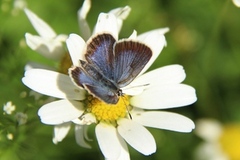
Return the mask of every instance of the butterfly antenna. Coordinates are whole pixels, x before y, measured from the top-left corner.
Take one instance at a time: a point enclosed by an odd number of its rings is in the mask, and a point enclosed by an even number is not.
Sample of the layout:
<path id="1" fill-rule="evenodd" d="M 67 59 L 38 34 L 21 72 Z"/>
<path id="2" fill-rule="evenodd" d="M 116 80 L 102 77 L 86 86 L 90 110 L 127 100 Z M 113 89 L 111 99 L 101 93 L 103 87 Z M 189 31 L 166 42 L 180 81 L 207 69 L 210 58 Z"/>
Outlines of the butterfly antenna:
<path id="1" fill-rule="evenodd" d="M 125 102 L 124 97 L 125 99 L 124 94 L 122 94 L 123 101 L 125 105 L 130 119 L 132 120 L 132 117 L 129 111 L 129 109 L 126 103 Z"/>
<path id="2" fill-rule="evenodd" d="M 140 84 L 142 85 L 138 85 L 132 86 L 126 89 L 138 88 L 136 87 L 145 87 L 151 85 L 149 84 Z"/>

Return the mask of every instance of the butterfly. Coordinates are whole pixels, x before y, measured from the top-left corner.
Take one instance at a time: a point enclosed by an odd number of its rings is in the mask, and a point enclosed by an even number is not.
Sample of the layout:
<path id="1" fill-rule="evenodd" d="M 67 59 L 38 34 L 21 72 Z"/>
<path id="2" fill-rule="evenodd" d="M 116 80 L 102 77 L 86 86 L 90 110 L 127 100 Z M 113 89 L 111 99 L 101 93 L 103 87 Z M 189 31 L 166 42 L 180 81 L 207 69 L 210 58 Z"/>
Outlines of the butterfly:
<path id="1" fill-rule="evenodd" d="M 123 95 L 121 88 L 126 86 L 131 83 L 142 70 L 147 63 L 150 59 L 152 55 L 152 51 L 149 47 L 142 43 L 136 41 L 130 40 L 124 40 L 116 41 L 112 35 L 107 33 L 103 33 L 96 36 L 88 41 L 85 55 L 85 61 L 80 59 L 80 66 L 74 66 L 69 69 L 69 74 L 71 78 L 76 85 L 85 89 L 91 94 L 101 100 L 109 104 L 115 104 L 119 101 L 119 97 Z"/>

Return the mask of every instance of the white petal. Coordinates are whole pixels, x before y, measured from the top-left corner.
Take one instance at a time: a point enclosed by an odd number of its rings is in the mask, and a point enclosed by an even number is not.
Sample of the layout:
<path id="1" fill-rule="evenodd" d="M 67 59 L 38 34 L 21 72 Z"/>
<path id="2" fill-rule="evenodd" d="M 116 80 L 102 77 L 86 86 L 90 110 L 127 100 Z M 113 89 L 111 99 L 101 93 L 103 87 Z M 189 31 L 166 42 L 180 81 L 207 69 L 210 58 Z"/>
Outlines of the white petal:
<path id="1" fill-rule="evenodd" d="M 64 48 L 62 43 L 64 39 L 52 39 L 44 38 L 26 33 L 25 36 L 27 45 L 33 50 L 36 51 L 47 58 L 49 58 L 55 60 L 60 60 L 65 53 L 66 52 Z M 63 37 L 64 37 L 64 35 L 60 36 Z"/>
<path id="2" fill-rule="evenodd" d="M 127 144 L 123 138 L 119 136 L 119 140 L 121 144 L 121 147 L 120 150 L 121 148 L 120 155 L 117 160 L 130 160 L 130 157 Z"/>
<path id="3" fill-rule="evenodd" d="M 147 89 L 139 95 L 132 97 L 130 100 L 131 105 L 139 108 L 148 109 L 162 109 L 169 108 L 180 107 L 192 104 L 193 103 L 197 100 L 195 90 L 193 87 L 187 85 L 181 84 L 169 84 L 171 85 L 167 85 L 152 87 Z"/>
<path id="4" fill-rule="evenodd" d="M 24 10 L 27 16 L 35 29 L 41 37 L 52 38 L 56 36 L 56 34 L 52 28 L 45 22 L 41 19 L 35 14 L 31 11 L 30 10 L 25 8 Z"/>
<path id="5" fill-rule="evenodd" d="M 80 29 L 81 34 L 84 40 L 86 40 L 90 38 L 91 34 L 90 28 L 86 20 L 87 15 L 91 7 L 91 0 L 85 0 L 83 3 L 82 7 L 78 10 L 78 21 Z"/>
<path id="6" fill-rule="evenodd" d="M 118 8 L 114 9 L 109 12 L 110 13 L 114 14 L 116 17 L 117 18 L 118 32 L 120 32 L 122 26 L 123 20 L 125 20 L 128 16 L 131 10 L 132 9 L 128 6 L 124 6 L 126 7 Z"/>
<path id="7" fill-rule="evenodd" d="M 135 29 L 131 35 L 130 35 L 128 39 L 132 40 L 136 40 L 137 36 L 137 31 Z"/>
<path id="8" fill-rule="evenodd" d="M 196 147 L 194 153 L 194 158 L 195 156 L 194 160 L 231 160 L 233 159 L 229 157 L 229 155 L 224 152 L 222 146 L 218 143 L 202 143 Z"/>
<path id="9" fill-rule="evenodd" d="M 69 131 L 71 127 L 71 122 L 66 122 L 68 123 L 65 123 L 54 126 L 54 135 L 53 140 L 52 140 L 54 144 L 58 144 L 56 143 L 60 142 L 65 138 Z"/>
<path id="10" fill-rule="evenodd" d="M 117 18 L 118 19 L 125 20 L 128 16 L 131 10 L 132 9 L 128 6 L 124 6 L 126 7 L 122 7 L 116 8 L 114 9 L 109 12 L 110 13 L 114 14 Z"/>
<path id="11" fill-rule="evenodd" d="M 232 0 L 233 4 L 238 7 L 240 7 L 240 0 Z"/>
<path id="12" fill-rule="evenodd" d="M 84 107 L 83 103 L 77 101 L 59 100 L 60 101 L 55 101 L 47 104 L 43 106 L 39 109 L 38 114 L 40 116 L 41 120 L 41 122 L 46 124 L 53 125 L 61 124 L 75 119 L 81 116 L 85 110 Z"/>
<path id="13" fill-rule="evenodd" d="M 60 35 L 56 35 L 58 36 L 54 38 L 55 41 L 60 42 L 65 42 L 68 37 L 67 35 L 63 34 L 58 34 Z"/>
<path id="14" fill-rule="evenodd" d="M 128 85 L 127 87 L 121 88 L 123 93 L 127 95 L 129 95 L 133 96 L 141 94 L 148 86 L 148 84 L 146 85 L 147 84 L 135 85 L 130 85 L 132 84 Z"/>
<path id="15" fill-rule="evenodd" d="M 121 119 L 117 122 L 119 126 L 118 125 L 117 129 L 119 133 L 127 142 L 130 145 L 135 149 L 145 155 L 149 155 L 155 152 L 156 152 L 156 144 L 154 139 L 150 132 L 144 127 L 141 125 L 131 120 L 125 119 Z"/>
<path id="16" fill-rule="evenodd" d="M 180 132 L 191 132 L 193 128 L 194 130 L 195 125 L 194 125 L 193 121 L 186 117 L 179 114 L 169 112 L 159 111 L 148 111 L 146 112 L 134 114 L 136 113 L 132 112 L 131 111 L 131 115 L 133 119 L 133 120 L 145 126 L 157 128 L 162 129 L 170 130 Z"/>
<path id="17" fill-rule="evenodd" d="M 84 60 L 84 51 L 86 46 L 85 42 L 81 37 L 76 34 L 70 34 L 69 38 L 66 41 L 67 46 L 70 54 L 73 65 L 78 66 L 79 64 L 79 59 Z"/>
<path id="18" fill-rule="evenodd" d="M 96 126 L 95 131 L 99 146 L 105 158 L 106 159 L 113 160 L 117 159 L 120 155 L 122 150 L 121 149 L 121 144 L 119 140 L 119 136 L 115 127 L 111 125 L 101 122 Z"/>
<path id="19" fill-rule="evenodd" d="M 87 141 L 91 141 L 93 140 L 89 138 L 88 135 L 88 130 L 89 126 L 88 125 L 84 125 L 84 130 L 83 135 L 84 133 L 84 137 Z"/>
<path id="20" fill-rule="evenodd" d="M 118 25 L 116 17 L 112 14 L 100 13 L 98 19 L 97 23 L 94 30 L 94 34 L 93 35 L 104 33 L 110 33 L 117 41 L 118 39 Z"/>
<path id="21" fill-rule="evenodd" d="M 85 114 L 80 117 L 82 118 L 78 118 L 71 121 L 74 123 L 80 125 L 89 125 L 93 123 L 96 123 L 97 121 L 95 116 L 91 113 L 85 113 Z"/>
<path id="22" fill-rule="evenodd" d="M 84 138 L 85 134 L 85 129 L 86 129 L 85 127 L 87 126 L 79 125 L 75 125 L 75 136 L 77 144 L 81 146 L 81 147 L 88 148 L 90 149 L 91 147 L 85 140 L 85 136 Z"/>
<path id="23" fill-rule="evenodd" d="M 150 60 L 144 68 L 140 74 L 144 73 L 152 64 L 159 55 L 162 50 L 165 45 L 166 47 L 166 40 L 164 34 L 164 33 L 169 30 L 167 28 L 163 29 L 158 29 L 147 32 L 142 34 L 137 37 L 138 40 L 144 43 L 152 49 L 153 54 Z"/>
<path id="24" fill-rule="evenodd" d="M 123 93 L 130 95 L 136 95 L 142 93 L 142 91 L 146 88 L 148 88 L 154 86 L 169 84 L 175 84 L 180 83 L 185 79 L 186 75 L 182 66 L 180 65 L 168 65 L 170 66 L 165 66 L 151 71 L 144 74 L 138 77 L 129 85 L 123 88 L 122 87 Z"/>
<path id="25" fill-rule="evenodd" d="M 160 84 L 160 85 L 165 84 L 175 84 L 180 83 L 185 79 L 186 75 L 184 70 L 182 66 L 180 65 L 168 65 L 170 66 L 166 66 L 153 70 L 142 75 L 136 79 L 135 83 L 142 84 L 147 83 L 151 85 L 149 86 Z"/>
<path id="26" fill-rule="evenodd" d="M 85 99 L 85 91 L 82 89 L 76 87 L 72 82 L 69 76 L 52 71 L 41 69 L 30 69 L 32 70 L 27 70 L 25 73 L 25 77 L 22 78 L 22 81 L 25 85 L 33 90 L 46 95 L 58 98 L 65 98 L 77 100 L 81 100 Z"/>
<path id="27" fill-rule="evenodd" d="M 146 41 L 146 42 L 147 43 L 151 43 L 149 42 L 148 42 L 145 40 L 149 39 L 149 35 L 151 38 L 152 34 L 154 34 L 163 35 L 167 33 L 168 31 L 169 33 L 169 28 L 158 28 L 160 29 L 156 29 L 140 34 L 138 37 L 138 38 L 140 41 Z"/>

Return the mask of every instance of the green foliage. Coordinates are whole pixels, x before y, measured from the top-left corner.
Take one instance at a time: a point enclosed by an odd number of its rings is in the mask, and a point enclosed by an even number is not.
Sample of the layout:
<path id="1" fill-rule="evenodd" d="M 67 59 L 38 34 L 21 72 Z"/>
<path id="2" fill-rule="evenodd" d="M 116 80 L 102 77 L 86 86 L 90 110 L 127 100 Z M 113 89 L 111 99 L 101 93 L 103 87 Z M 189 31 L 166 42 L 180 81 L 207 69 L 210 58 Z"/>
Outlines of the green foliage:
<path id="1" fill-rule="evenodd" d="M 187 76 L 185 83 L 195 87 L 198 97 L 198 101 L 191 106 L 179 109 L 174 109 L 174 112 L 181 113 L 195 120 L 204 117 L 215 118 L 222 122 L 240 122 L 240 116 L 240 38 L 239 34 L 240 26 L 240 9 L 233 5 L 231 1 L 221 0 L 217 1 L 201 0 L 190 1 L 186 0 L 180 0 L 170 1 L 158 0 L 144 1 L 146 0 L 130 1 L 125 0 L 119 1 L 102 0 L 100 1 L 93 0 L 91 10 L 88 17 L 91 28 L 94 26 L 97 16 L 101 11 L 106 12 L 117 7 L 128 5 L 132 8 L 130 15 L 124 22 L 120 37 L 127 37 L 132 33 L 133 29 L 140 33 L 157 28 L 166 27 L 170 27 L 170 32 L 166 34 L 167 46 L 163 51 L 151 68 L 152 69 L 166 65 L 173 64 L 180 64 L 184 66 Z M 33 97 L 29 96 L 29 89 L 22 84 L 21 79 L 24 73 L 24 67 L 27 62 L 33 61 L 55 67 L 57 63 L 50 61 L 28 48 L 24 42 L 24 34 L 27 32 L 37 34 L 21 9 L 13 16 L 13 1 L 1 0 L 0 21 L 0 106 L 11 100 L 17 107 L 17 111 L 26 113 L 28 116 L 28 121 L 26 125 L 18 126 L 14 115 L 6 115 L 0 108 L 0 159 L 5 160 L 36 160 L 55 159 L 59 160 L 72 159 L 86 159 L 90 160 L 99 159 L 103 159 L 95 138 L 93 133 L 91 136 L 93 149 L 84 149 L 77 145 L 75 141 L 73 131 L 59 145 L 54 145 L 51 140 L 53 131 L 52 127 L 41 124 L 37 114 L 37 110 L 41 105 L 35 101 Z M 59 34 L 79 33 L 77 19 L 77 10 L 82 6 L 82 1 L 75 0 L 61 1 L 33 1 L 27 0 L 28 7 L 48 23 Z M 142 155 L 130 147 L 131 157 L 133 159 L 179 160 L 192 159 L 192 154 L 195 147 L 199 140 L 193 133 L 185 134 L 150 129 L 156 139 L 158 148 L 157 153 L 147 157 Z M 9 133 L 13 134 L 13 141 L 6 138 Z"/>

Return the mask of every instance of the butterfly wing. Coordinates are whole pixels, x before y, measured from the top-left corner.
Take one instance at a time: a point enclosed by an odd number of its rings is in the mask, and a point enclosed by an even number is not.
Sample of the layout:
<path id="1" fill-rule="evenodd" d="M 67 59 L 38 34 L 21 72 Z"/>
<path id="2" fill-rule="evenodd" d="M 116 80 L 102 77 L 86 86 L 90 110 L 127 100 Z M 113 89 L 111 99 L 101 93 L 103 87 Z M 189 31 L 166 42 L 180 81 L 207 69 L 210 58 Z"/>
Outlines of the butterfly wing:
<path id="1" fill-rule="evenodd" d="M 113 47 L 116 41 L 111 34 L 101 34 L 91 39 L 87 46 L 87 51 L 85 55 L 85 57 L 88 63 L 92 64 L 96 69 L 109 79 L 113 79 L 113 58 L 114 60 L 113 51 Z"/>
<path id="2" fill-rule="evenodd" d="M 115 44 L 114 49 L 114 57 L 115 55 L 114 62 L 114 78 L 113 80 L 117 83 L 119 87 L 123 87 L 129 84 L 141 71 L 150 59 L 152 55 L 152 50 L 147 46 L 146 45 L 139 42 L 131 41 L 122 41 Z"/>
<path id="3" fill-rule="evenodd" d="M 74 67 L 69 70 L 70 77 L 71 77 L 75 84 L 88 90 L 92 94 L 98 98 L 108 103 L 115 104 L 118 102 L 121 91 L 119 88 L 125 86 L 131 82 L 141 71 L 150 59 L 152 55 L 151 49 L 147 46 L 141 43 L 132 41 L 123 41 L 116 43 L 116 40 L 109 34 L 101 34 L 91 39 L 87 47 L 87 52 L 85 55 L 87 62 L 80 60 L 80 67 Z"/>
<path id="4" fill-rule="evenodd" d="M 106 102 L 107 103 L 116 104 L 118 101 L 118 90 L 119 90 L 114 83 L 109 80 L 105 77 L 95 68 L 90 64 L 86 63 L 88 62 L 82 61 L 80 59 L 80 63 L 81 67 L 74 67 L 69 69 L 69 74 L 73 81 L 76 85 L 84 88 L 90 92 L 88 93 L 90 93 L 96 97 Z"/>

